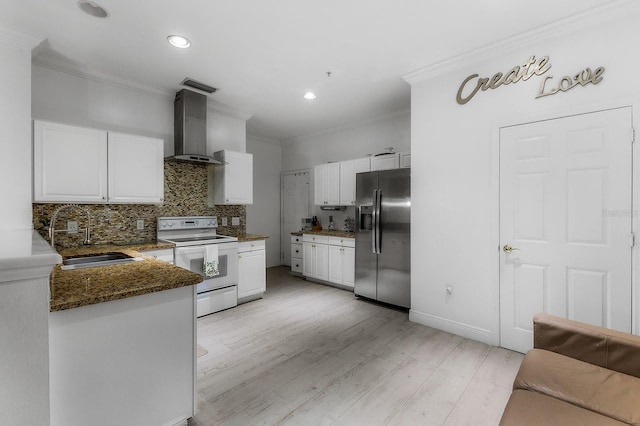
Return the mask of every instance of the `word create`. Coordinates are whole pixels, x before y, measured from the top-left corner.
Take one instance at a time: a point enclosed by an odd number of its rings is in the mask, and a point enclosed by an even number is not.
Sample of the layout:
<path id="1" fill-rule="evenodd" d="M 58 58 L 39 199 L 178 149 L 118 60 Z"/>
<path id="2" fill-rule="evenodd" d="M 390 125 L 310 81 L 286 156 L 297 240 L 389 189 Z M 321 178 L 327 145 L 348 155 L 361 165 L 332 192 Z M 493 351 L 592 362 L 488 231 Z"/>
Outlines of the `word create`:
<path id="1" fill-rule="evenodd" d="M 476 94 L 479 90 L 485 91 L 489 89 L 495 89 L 501 86 L 522 81 L 526 81 L 534 75 L 542 75 L 551 68 L 548 56 L 544 56 L 536 62 L 535 56 L 531 56 L 529 60 L 524 63 L 522 67 L 516 66 L 504 74 L 498 72 L 490 78 L 479 78 L 479 74 L 472 74 L 463 81 L 457 93 L 456 99 L 459 104 L 463 105 L 470 101 Z M 463 97 L 463 90 L 468 83 L 478 77 L 475 87 L 468 96 Z"/>
<path id="2" fill-rule="evenodd" d="M 590 83 L 596 85 L 602 81 L 605 70 L 605 67 L 600 67 L 592 71 L 588 66 L 587 68 L 578 73 L 574 77 L 566 76 L 562 77 L 556 88 L 546 91 L 546 87 L 547 81 L 553 78 L 553 76 L 546 76 L 541 83 L 538 95 L 537 94 L 536 99 L 541 97 L 553 95 L 561 91 L 565 92 L 573 88 L 578 85 L 584 86 Z"/>

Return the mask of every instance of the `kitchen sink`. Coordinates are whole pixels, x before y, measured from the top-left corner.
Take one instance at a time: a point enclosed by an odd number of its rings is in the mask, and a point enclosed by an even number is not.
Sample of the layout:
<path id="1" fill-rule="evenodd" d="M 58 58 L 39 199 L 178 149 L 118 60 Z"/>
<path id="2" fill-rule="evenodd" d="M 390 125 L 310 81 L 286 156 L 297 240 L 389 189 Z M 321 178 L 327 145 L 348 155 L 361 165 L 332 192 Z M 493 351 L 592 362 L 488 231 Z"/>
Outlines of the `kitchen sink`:
<path id="1" fill-rule="evenodd" d="M 68 270 L 104 266 L 127 263 L 144 260 L 143 258 L 133 257 L 121 252 L 111 252 L 107 253 L 90 255 L 82 255 L 68 258 L 63 260 L 62 270 Z"/>

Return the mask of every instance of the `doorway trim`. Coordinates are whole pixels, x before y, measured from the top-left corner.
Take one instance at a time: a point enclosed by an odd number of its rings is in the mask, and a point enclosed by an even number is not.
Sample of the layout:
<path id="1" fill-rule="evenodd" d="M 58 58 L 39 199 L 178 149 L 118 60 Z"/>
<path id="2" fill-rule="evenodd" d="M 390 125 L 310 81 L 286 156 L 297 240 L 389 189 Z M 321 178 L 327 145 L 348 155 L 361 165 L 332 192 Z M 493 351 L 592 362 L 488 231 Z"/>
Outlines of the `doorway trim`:
<path id="1" fill-rule="evenodd" d="M 499 346 L 501 341 L 500 330 L 500 207 L 500 132 L 501 128 L 509 127 L 602 111 L 630 107 L 632 112 L 632 125 L 634 129 L 640 126 L 640 99 L 634 97 L 566 107 L 555 107 L 533 114 L 525 114 L 496 121 L 491 127 L 491 203 L 492 207 L 490 228 L 491 232 L 491 239 L 490 244 L 492 269 L 491 274 L 491 280 L 494 284 L 492 291 L 491 303 L 492 319 L 492 344 Z M 632 220 L 632 230 L 637 237 L 635 245 L 632 250 L 631 292 L 632 302 L 632 333 L 640 335 L 640 291 L 637 278 L 640 274 L 640 260 L 638 256 L 640 244 L 640 215 Z M 640 131 L 636 131 L 632 160 L 632 211 L 640 211 Z"/>
<path id="2" fill-rule="evenodd" d="M 300 169 L 284 171 L 280 173 L 280 198 L 281 204 L 280 208 L 279 231 L 281 235 L 280 254 L 280 264 L 284 266 L 285 262 L 284 256 L 285 250 L 285 245 L 291 245 L 291 238 L 284 238 L 283 232 L 284 228 L 284 179 L 285 175 L 291 175 L 301 173 L 309 173 L 310 182 L 309 184 L 311 189 L 311 170 L 307 168 L 308 169 Z M 310 205 L 311 196 L 310 194 L 308 202 Z"/>

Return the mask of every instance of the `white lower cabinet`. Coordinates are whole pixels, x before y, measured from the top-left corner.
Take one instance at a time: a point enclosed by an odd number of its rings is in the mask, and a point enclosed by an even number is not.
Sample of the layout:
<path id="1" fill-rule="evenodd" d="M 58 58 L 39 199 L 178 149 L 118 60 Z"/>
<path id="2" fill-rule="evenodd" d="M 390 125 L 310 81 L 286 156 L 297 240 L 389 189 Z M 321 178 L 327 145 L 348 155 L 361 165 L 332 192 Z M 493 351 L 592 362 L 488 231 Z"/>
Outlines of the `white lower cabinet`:
<path id="1" fill-rule="evenodd" d="M 307 277 L 314 278 L 321 280 L 328 280 L 328 237 L 324 236 L 308 234 L 303 234 L 303 275 Z"/>
<path id="2" fill-rule="evenodd" d="M 329 281 L 335 283 L 353 288 L 355 275 L 355 242 L 353 238 L 329 237 L 329 244 L 328 248 L 329 254 Z"/>
<path id="3" fill-rule="evenodd" d="M 139 296 L 49 313 L 49 372 L 50 420 L 45 424 L 54 426 L 162 425 L 185 424 L 194 413 L 196 377 L 196 334 L 195 289 L 193 285 Z"/>
<path id="4" fill-rule="evenodd" d="M 262 297 L 263 294 L 266 290 L 266 253 L 264 240 L 259 240 L 255 241 L 246 241 L 238 243 L 238 302 L 240 303 Z"/>
<path id="5" fill-rule="evenodd" d="M 329 282 L 352 288 L 354 287 L 355 269 L 355 242 L 354 238 L 333 237 L 308 234 L 303 234 L 303 275 L 307 277 Z"/>

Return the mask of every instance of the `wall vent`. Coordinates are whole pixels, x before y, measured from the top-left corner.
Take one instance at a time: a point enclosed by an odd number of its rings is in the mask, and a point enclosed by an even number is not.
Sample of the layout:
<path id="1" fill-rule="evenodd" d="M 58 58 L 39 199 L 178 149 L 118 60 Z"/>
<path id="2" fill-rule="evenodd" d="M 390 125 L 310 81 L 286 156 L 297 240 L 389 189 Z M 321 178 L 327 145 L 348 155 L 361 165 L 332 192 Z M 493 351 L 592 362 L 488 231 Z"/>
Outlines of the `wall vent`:
<path id="1" fill-rule="evenodd" d="M 208 85 L 187 77 L 181 83 L 181 85 L 187 86 L 202 91 L 209 93 L 215 93 L 218 89 Z"/>

